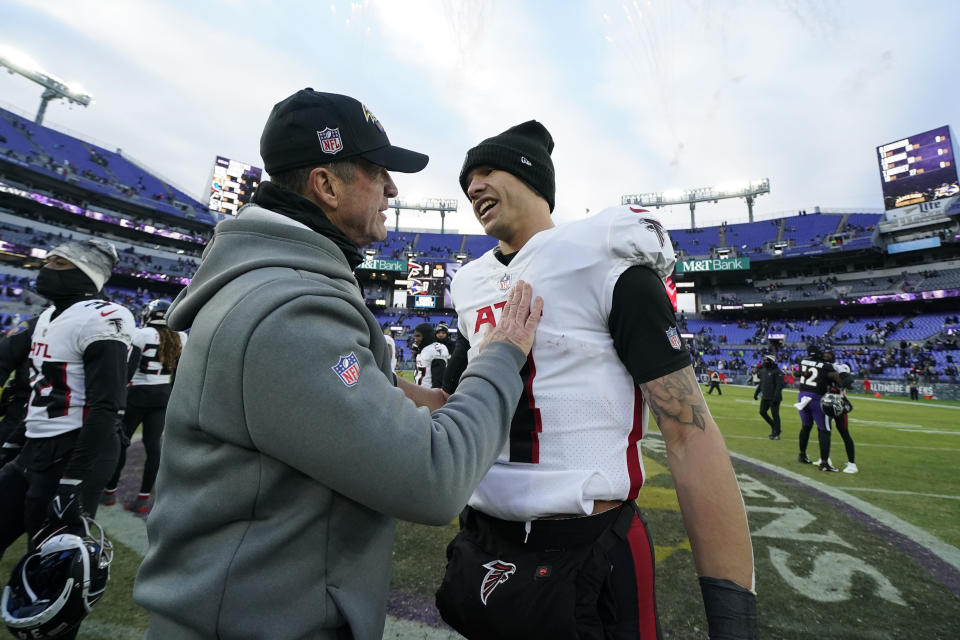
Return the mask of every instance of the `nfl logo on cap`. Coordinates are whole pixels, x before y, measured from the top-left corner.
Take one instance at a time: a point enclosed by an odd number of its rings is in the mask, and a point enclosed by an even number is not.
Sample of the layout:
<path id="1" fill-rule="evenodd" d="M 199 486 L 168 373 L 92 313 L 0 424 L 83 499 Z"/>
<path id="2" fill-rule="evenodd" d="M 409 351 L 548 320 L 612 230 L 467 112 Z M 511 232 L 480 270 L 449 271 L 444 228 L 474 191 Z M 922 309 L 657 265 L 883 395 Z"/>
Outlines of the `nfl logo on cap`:
<path id="1" fill-rule="evenodd" d="M 347 387 L 354 387 L 359 381 L 359 376 L 360 370 L 358 360 L 352 351 L 349 355 L 344 356 L 340 356 L 338 363 L 332 367 L 333 370 Z"/>
<path id="2" fill-rule="evenodd" d="M 326 128 L 321 131 L 316 131 L 321 145 L 322 152 L 329 154 L 334 155 L 343 149 L 343 145 L 339 130 L 339 128 Z"/>

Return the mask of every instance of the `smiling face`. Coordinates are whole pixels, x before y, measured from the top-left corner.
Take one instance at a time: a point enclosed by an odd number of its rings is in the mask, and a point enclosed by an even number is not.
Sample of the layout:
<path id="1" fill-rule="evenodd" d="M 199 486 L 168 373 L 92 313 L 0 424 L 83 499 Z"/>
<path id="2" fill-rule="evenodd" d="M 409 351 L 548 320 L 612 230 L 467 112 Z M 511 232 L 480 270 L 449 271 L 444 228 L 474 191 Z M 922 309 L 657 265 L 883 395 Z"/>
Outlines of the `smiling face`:
<path id="1" fill-rule="evenodd" d="M 499 240 L 503 251 L 509 253 L 520 249 L 534 233 L 553 226 L 548 203 L 524 182 L 509 172 L 484 165 L 471 170 L 467 178 L 467 194 L 470 199 L 475 216 L 483 227 L 486 234 Z"/>
<path id="2" fill-rule="evenodd" d="M 385 240 L 387 236 L 385 224 L 388 199 L 398 195 L 398 190 L 387 170 L 364 160 L 359 160 L 352 183 L 342 183 L 338 206 L 333 210 L 327 211 L 328 218 L 358 247 Z"/>

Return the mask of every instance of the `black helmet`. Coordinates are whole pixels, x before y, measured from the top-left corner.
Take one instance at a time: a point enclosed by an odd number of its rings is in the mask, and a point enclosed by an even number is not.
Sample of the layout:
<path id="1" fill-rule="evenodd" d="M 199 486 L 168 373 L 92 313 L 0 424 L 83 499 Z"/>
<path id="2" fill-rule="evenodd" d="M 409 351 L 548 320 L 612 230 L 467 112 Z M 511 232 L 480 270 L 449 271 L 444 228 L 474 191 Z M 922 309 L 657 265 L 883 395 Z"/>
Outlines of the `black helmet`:
<path id="1" fill-rule="evenodd" d="M 161 326 L 166 326 L 166 315 L 171 305 L 171 301 L 164 299 L 156 299 L 149 302 L 143 309 L 141 313 L 141 324 L 144 326 L 150 325 Z"/>
<path id="2" fill-rule="evenodd" d="M 820 347 L 814 344 L 812 344 L 807 346 L 807 356 L 813 359 L 820 359 L 822 353 Z"/>
<path id="3" fill-rule="evenodd" d="M 821 407 L 825 415 L 834 418 L 838 418 L 845 413 L 844 399 L 840 394 L 828 393 L 821 398 Z"/>
<path id="4" fill-rule="evenodd" d="M 4 589 L 0 606 L 0 614 L 9 631 L 16 637 L 26 640 L 56 638 L 77 627 L 103 595 L 109 576 L 109 569 L 113 556 L 113 547 L 100 526 L 90 518 L 82 517 L 83 535 L 70 533 L 61 525 L 47 527 L 34 536 L 35 550 L 24 555 L 14 568 L 8 584 Z"/>

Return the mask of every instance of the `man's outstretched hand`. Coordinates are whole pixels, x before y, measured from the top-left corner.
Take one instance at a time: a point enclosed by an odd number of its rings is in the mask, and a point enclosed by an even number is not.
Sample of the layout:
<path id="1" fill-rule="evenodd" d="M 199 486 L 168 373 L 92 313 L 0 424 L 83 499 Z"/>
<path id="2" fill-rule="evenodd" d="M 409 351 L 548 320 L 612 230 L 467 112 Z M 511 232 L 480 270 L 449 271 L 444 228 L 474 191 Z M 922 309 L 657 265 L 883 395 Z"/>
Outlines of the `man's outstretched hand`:
<path id="1" fill-rule="evenodd" d="M 501 341 L 508 342 L 521 348 L 525 354 L 529 354 L 542 313 L 543 301 L 538 295 L 531 305 L 532 285 L 520 279 L 515 286 L 511 289 L 497 325 L 486 333 L 479 347 L 479 352 L 490 342 Z"/>

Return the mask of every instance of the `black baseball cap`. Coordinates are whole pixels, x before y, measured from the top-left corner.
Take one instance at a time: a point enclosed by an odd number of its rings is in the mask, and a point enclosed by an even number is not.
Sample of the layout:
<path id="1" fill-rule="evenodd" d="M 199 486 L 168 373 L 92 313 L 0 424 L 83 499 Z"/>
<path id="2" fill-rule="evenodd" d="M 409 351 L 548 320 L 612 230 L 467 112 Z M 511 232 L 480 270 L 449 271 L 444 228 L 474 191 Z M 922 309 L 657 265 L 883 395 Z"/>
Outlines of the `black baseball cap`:
<path id="1" fill-rule="evenodd" d="M 354 98 L 338 94 L 318 92 L 306 87 L 276 104 L 268 117 L 260 140 L 260 152 L 266 171 L 272 174 L 315 164 L 322 164 L 360 157 L 392 171 L 414 173 L 424 169 L 429 159 L 427 155 L 391 145 L 382 125 L 366 106 Z"/>

